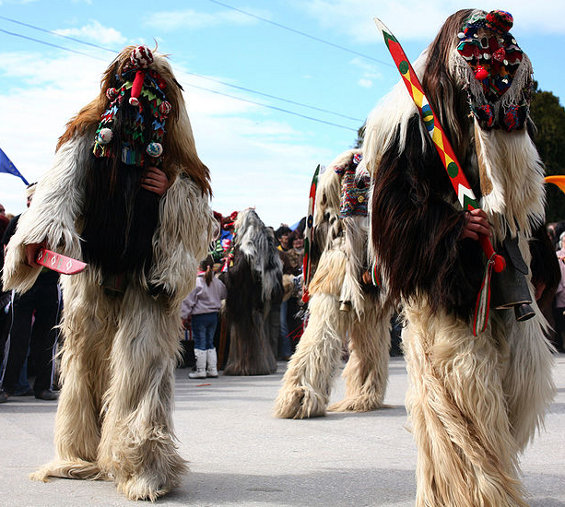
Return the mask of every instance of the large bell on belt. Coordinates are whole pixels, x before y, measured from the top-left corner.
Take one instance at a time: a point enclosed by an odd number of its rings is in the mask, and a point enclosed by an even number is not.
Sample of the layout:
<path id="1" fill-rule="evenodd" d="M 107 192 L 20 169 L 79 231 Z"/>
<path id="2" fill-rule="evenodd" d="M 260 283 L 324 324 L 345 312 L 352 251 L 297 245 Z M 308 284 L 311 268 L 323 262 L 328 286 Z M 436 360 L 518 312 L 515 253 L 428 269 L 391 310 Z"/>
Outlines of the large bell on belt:
<path id="1" fill-rule="evenodd" d="M 530 304 L 525 303 L 515 306 L 514 305 L 514 309 L 516 320 L 520 322 L 527 320 L 531 318 L 535 315 L 535 311 L 533 309 Z"/>
<path id="2" fill-rule="evenodd" d="M 524 261 L 518 246 L 518 241 L 517 237 L 512 238 L 507 237 L 497 249 L 497 253 L 503 255 L 506 260 L 506 267 L 501 273 L 493 273 L 492 280 L 492 305 L 496 310 L 509 309 L 514 309 L 515 314 L 517 321 L 524 321 L 533 317 L 536 313 L 531 306 L 532 300 L 527 281 L 528 267 Z"/>

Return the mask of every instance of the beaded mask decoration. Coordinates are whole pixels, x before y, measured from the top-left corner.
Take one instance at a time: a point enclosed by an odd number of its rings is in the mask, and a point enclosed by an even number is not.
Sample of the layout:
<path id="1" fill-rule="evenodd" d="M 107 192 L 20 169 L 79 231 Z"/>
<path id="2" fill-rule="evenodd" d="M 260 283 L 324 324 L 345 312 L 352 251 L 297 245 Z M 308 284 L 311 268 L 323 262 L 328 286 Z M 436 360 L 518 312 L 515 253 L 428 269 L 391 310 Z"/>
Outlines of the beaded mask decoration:
<path id="1" fill-rule="evenodd" d="M 467 20 L 458 36 L 460 41 L 456 50 L 469 66 L 475 79 L 470 81 L 468 90 L 471 109 L 483 129 L 499 128 L 509 131 L 523 128 L 529 109 L 531 81 L 531 64 L 509 31 L 513 24 L 513 17 L 509 12 L 494 10 L 488 13 L 476 12 Z"/>
<path id="2" fill-rule="evenodd" d="M 121 75 L 116 75 L 116 81 L 123 84 L 118 88 L 107 88 L 106 96 L 110 102 L 96 131 L 93 153 L 97 157 L 112 157 L 115 150 L 112 143 L 119 142 L 122 162 L 128 165 L 144 166 L 145 155 L 150 156 L 152 165 L 158 166 L 162 163 L 163 139 L 165 132 L 165 122 L 171 110 L 171 105 L 165 98 L 166 83 L 157 72 L 148 67 L 154 62 L 151 50 L 145 46 L 139 46 L 131 51 L 130 59 Z"/>
<path id="3" fill-rule="evenodd" d="M 362 159 L 361 154 L 355 154 L 350 164 L 346 166 L 334 168 L 336 173 L 343 176 L 342 181 L 342 191 L 340 201 L 340 217 L 344 218 L 352 216 L 367 216 L 368 212 L 368 193 L 370 185 L 370 177 L 368 173 L 356 174 L 358 166 Z"/>

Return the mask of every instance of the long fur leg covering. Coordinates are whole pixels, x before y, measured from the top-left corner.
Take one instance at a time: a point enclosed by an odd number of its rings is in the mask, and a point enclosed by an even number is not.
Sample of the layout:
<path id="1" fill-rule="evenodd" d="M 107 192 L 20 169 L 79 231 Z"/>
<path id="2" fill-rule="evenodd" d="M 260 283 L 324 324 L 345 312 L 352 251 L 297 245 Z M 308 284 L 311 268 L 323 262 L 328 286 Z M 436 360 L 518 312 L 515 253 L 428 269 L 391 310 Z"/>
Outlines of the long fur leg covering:
<path id="1" fill-rule="evenodd" d="M 56 459 L 32 475 L 33 479 L 44 480 L 50 476 L 83 479 L 95 479 L 104 478 L 96 463 L 97 452 L 100 439 L 102 397 L 106 388 L 105 383 L 108 377 L 108 357 L 115 328 L 115 312 L 96 281 L 96 275 L 91 269 L 73 277 L 64 277 L 62 283 L 66 297 L 61 328 L 64 339 L 61 355 L 61 377 L 62 387 L 58 404 L 55 427 Z"/>
<path id="2" fill-rule="evenodd" d="M 112 476 L 121 492 L 131 500 L 147 499 L 153 501 L 178 484 L 182 475 L 187 469 L 185 462 L 178 454 L 174 441 L 172 417 L 174 370 L 178 348 L 179 325 L 177 313 L 163 311 L 162 302 L 154 300 L 132 283 L 125 293 L 118 319 L 118 331 L 115 337 L 111 354 L 111 369 L 112 381 L 105 397 L 105 414 L 98 460 L 102 470 Z"/>
<path id="3" fill-rule="evenodd" d="M 543 425 L 544 415 L 555 394 L 555 387 L 552 376 L 553 366 L 552 347 L 545 338 L 546 334 L 544 330 L 549 327 L 541 311 L 536 306 L 536 317 L 525 322 L 518 322 L 510 315 L 504 325 L 509 331 L 508 339 L 509 347 L 509 352 L 506 371 L 503 378 L 503 387 L 507 402 L 511 429 L 517 443 L 521 452 L 533 438 L 536 430 L 540 430 Z"/>
<path id="4" fill-rule="evenodd" d="M 325 415 L 334 377 L 341 359 L 343 348 L 344 325 L 343 312 L 339 312 L 339 299 L 335 296 L 323 293 L 312 296 L 310 300 L 310 318 L 305 331 L 294 354 L 288 364 L 288 368 L 283 378 L 283 385 L 275 402 L 275 416 L 282 418 L 294 418 L 299 419 Z"/>
<path id="5" fill-rule="evenodd" d="M 274 373 L 277 367 L 276 358 L 270 344 L 266 326 L 266 318 L 264 313 L 256 309 L 251 309 L 247 318 L 242 321 L 232 322 L 230 328 L 230 348 L 228 360 L 224 370 L 224 375 L 242 376 L 251 375 L 266 375 Z"/>
<path id="6" fill-rule="evenodd" d="M 417 506 L 444 505 L 525 506 L 521 484 L 517 479 L 517 457 L 518 445 L 511 430 L 506 401 L 502 387 L 505 371 L 498 348 L 504 337 L 493 338 L 490 328 L 478 337 L 472 336 L 468 324 L 441 311 L 434 313 L 425 302 L 405 308 L 405 316 L 408 321 L 403 337 L 411 386 L 407 398 L 407 407 L 410 413 L 414 435 L 418 448 L 417 480 L 418 484 Z"/>
<path id="7" fill-rule="evenodd" d="M 373 297 L 368 297 L 364 305 L 364 310 L 359 321 L 356 314 L 351 314 L 352 323 L 349 344 L 350 356 L 343 373 L 346 383 L 346 394 L 345 399 L 330 406 L 329 411 L 343 411 L 364 412 L 382 408 L 388 380 L 388 367 L 390 343 L 390 321 L 392 314 L 392 309 L 390 305 L 383 307 Z"/>

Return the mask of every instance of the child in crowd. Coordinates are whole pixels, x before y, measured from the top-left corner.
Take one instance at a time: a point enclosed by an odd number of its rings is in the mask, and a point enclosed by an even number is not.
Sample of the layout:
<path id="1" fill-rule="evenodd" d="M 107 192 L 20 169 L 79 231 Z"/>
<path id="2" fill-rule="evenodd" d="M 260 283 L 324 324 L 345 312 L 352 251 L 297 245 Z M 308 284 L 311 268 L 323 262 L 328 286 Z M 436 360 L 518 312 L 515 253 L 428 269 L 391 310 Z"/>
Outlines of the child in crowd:
<path id="1" fill-rule="evenodd" d="M 227 291 L 225 286 L 214 274 L 213 268 L 214 262 L 210 256 L 201 262 L 195 288 L 182 303 L 181 310 L 181 317 L 186 326 L 189 317 L 191 319 L 192 333 L 194 342 L 196 365 L 196 371 L 189 374 L 189 378 L 198 379 L 218 376 L 217 367 L 217 355 L 213 340 L 218 321 L 218 313 L 221 306 L 221 301 L 227 297 Z"/>

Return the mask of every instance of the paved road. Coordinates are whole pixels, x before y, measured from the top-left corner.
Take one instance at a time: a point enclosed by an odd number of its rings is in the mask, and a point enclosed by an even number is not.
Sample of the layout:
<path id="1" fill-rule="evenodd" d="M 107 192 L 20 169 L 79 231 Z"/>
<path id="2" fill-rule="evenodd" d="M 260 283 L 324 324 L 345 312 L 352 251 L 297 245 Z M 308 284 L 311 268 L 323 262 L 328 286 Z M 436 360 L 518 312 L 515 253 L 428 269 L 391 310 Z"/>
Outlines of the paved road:
<path id="1" fill-rule="evenodd" d="M 286 363 L 279 363 L 278 374 L 258 377 L 222 377 L 201 382 L 187 379 L 187 370 L 177 370 L 175 423 L 182 455 L 189 460 L 191 470 L 178 490 L 158 502 L 162 506 L 410 506 L 414 505 L 416 449 L 407 427 L 404 397 L 407 385 L 407 377 L 403 358 L 391 358 L 390 377 L 386 400 L 389 408 L 367 414 L 329 414 L 326 418 L 299 421 L 274 419 L 270 413 Z M 26 398 L 15 398 L 0 406 L 0 505 L 21 506 L 129 506 L 133 504 L 119 495 L 112 483 L 65 480 L 54 480 L 45 484 L 28 480 L 28 474 L 53 456 L 53 427 L 56 403 Z M 557 355 L 555 376 L 558 392 L 546 421 L 546 427 L 522 456 L 522 471 L 532 507 L 550 507 L 565 506 L 565 355 Z M 331 401 L 338 401 L 344 392 L 343 381 L 339 377 Z"/>

